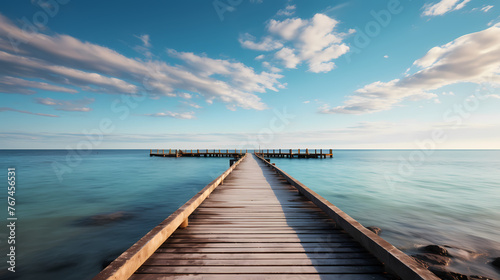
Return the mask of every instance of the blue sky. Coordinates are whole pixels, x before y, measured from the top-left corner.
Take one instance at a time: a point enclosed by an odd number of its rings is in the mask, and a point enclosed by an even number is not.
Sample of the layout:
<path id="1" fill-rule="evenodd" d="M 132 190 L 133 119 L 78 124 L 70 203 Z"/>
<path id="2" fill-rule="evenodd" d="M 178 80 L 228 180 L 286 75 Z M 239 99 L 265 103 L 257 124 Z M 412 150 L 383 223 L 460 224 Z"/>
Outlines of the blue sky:
<path id="1" fill-rule="evenodd" d="M 460 0 L 406 1 L 272 1 L 268 0 L 164 1 L 105 1 L 33 0 L 29 1 L 10 1 L 0 4 L 0 148 L 17 148 L 103 149 L 110 148 L 252 148 L 259 147 L 278 148 L 297 147 L 346 149 L 359 148 L 500 149 L 500 32 L 499 1 Z"/>

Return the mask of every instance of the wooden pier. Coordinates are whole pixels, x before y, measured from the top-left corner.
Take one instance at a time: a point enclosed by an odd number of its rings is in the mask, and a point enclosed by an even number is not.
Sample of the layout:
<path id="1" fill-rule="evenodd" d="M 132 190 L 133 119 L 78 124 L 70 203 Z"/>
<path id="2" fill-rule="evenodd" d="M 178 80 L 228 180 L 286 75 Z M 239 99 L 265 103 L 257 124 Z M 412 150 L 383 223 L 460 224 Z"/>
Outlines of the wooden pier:
<path id="1" fill-rule="evenodd" d="M 249 151 L 247 150 L 211 149 L 182 150 L 178 149 L 158 149 L 154 150 L 150 149 L 150 157 L 156 156 L 157 157 L 230 157 L 237 158 L 241 157 Z"/>
<path id="2" fill-rule="evenodd" d="M 266 149 L 264 150 L 260 150 L 255 152 L 256 154 L 266 158 L 272 158 L 270 157 L 277 158 L 322 158 L 333 157 L 333 150 L 331 149 L 323 151 L 323 149 L 298 149 L 297 152 L 292 152 L 295 150 L 289 149 Z"/>
<path id="3" fill-rule="evenodd" d="M 163 157 L 236 157 L 240 157 L 249 152 L 248 150 L 226 149 L 193 149 L 189 150 L 167 149 L 155 149 L 157 150 L 150 149 L 150 156 Z M 322 158 L 333 157 L 333 149 L 300 149 L 296 150 L 290 149 L 265 149 L 261 150 L 254 150 L 250 151 L 267 158 Z"/>
<path id="4" fill-rule="evenodd" d="M 332 204 L 277 167 L 257 155 L 246 154 L 222 174 L 120 256 L 93 279 L 223 279 L 342 279 L 346 280 L 383 279 L 419 279 L 440 280 L 416 261 L 364 227 Z"/>

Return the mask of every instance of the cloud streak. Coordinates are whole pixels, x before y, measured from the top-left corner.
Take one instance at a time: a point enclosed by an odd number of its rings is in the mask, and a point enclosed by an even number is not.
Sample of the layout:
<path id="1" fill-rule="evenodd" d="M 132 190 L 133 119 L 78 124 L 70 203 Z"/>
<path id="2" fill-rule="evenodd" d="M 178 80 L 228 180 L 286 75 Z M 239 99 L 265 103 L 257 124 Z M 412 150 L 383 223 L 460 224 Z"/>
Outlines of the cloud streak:
<path id="1" fill-rule="evenodd" d="M 422 15 L 427 16 L 436 16 L 443 15 L 448 12 L 454 10 L 459 10 L 463 8 L 471 0 L 440 0 L 439 2 L 432 4 L 427 4 L 424 6 L 424 10 L 422 14 Z"/>
<path id="2" fill-rule="evenodd" d="M 78 100 L 58 100 L 50 98 L 35 98 L 35 102 L 42 105 L 51 106 L 55 108 L 55 110 L 63 111 L 80 112 L 88 112 L 92 110 L 91 108 L 87 107 L 87 105 L 91 104 L 96 100 L 92 98 L 86 98 Z"/>
<path id="3" fill-rule="evenodd" d="M 151 114 L 144 114 L 144 116 L 159 117 L 166 117 L 178 119 L 195 119 L 195 113 L 193 112 L 177 112 L 165 111 L 167 112 L 163 112 Z"/>
<path id="4" fill-rule="evenodd" d="M 7 107 L 0 107 L 0 112 L 6 112 L 8 111 L 21 113 L 26 114 L 41 116 L 48 117 L 60 117 L 56 115 L 55 115 L 39 113 L 29 112 L 31 111 L 18 110 L 13 108 Z"/>

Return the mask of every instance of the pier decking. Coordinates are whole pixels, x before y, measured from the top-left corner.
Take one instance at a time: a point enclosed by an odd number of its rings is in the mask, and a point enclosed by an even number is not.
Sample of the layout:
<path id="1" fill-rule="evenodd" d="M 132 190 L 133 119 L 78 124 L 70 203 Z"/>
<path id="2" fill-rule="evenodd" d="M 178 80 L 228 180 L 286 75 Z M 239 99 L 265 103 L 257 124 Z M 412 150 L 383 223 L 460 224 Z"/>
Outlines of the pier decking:
<path id="1" fill-rule="evenodd" d="M 278 168 L 255 155 L 247 154 L 178 210 L 129 249 L 98 275 L 94 279 L 272 279 L 389 279 L 388 271 L 404 279 L 439 279 L 418 263 L 361 225 L 334 206 Z"/>

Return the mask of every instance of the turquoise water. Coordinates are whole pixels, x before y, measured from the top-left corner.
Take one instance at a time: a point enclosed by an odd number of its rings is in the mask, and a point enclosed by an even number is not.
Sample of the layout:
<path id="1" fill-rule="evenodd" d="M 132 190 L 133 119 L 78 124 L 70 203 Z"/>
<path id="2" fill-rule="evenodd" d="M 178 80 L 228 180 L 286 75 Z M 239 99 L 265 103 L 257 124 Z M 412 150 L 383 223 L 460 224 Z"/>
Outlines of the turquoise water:
<path id="1" fill-rule="evenodd" d="M 63 174 L 61 182 L 53 169 L 52 162 L 66 163 L 67 151 L 0 151 L 0 167 L 4 189 L 0 194 L 1 207 L 0 216 L 6 225 L 7 209 L 7 168 L 16 167 L 17 232 L 16 236 L 17 248 L 16 273 L 6 273 L 7 233 L 5 225 L 0 227 L 1 277 L 8 279 L 90 279 L 102 269 L 102 264 L 105 259 L 112 259 L 129 247 L 229 167 L 229 160 L 225 158 L 181 158 L 183 159 L 149 157 L 149 151 L 125 150 L 98 150 L 85 157 L 69 171 Z M 88 217 L 100 214 L 118 213 L 123 218 L 94 225 Z"/>
<path id="2" fill-rule="evenodd" d="M 15 166 L 17 187 L 17 260 L 15 274 L 6 274 L 7 232 L 5 226 L 0 227 L 1 279 L 90 279 L 101 270 L 104 260 L 112 259 L 124 251 L 207 184 L 228 168 L 229 158 L 150 158 L 146 150 L 97 150 L 79 160 L 69 157 L 67 151 L 0 151 L 1 180 L 7 182 L 7 168 Z M 500 151 L 439 151 L 410 166 L 402 164 L 400 158 L 408 159 L 412 151 L 343 151 L 334 151 L 335 159 L 271 159 L 280 167 L 358 220 L 366 226 L 374 225 L 383 229 L 381 236 L 408 253 L 414 252 L 418 246 L 430 244 L 443 244 L 455 246 L 475 252 L 453 259 L 452 268 L 468 274 L 481 274 L 500 280 L 500 274 L 487 263 L 492 256 L 500 256 Z M 60 181 L 52 166 L 53 162 L 67 164 L 67 158 L 73 164 Z M 6 207 L 7 183 L 0 192 L 1 207 L 0 216 L 6 225 L 7 211 Z M 118 219 L 96 220 L 88 217 L 111 213 Z M 387 179 L 394 176 L 397 181 Z"/>
<path id="3" fill-rule="evenodd" d="M 462 273 L 472 275 L 479 274 L 500 280 L 500 271 L 493 268 L 489 263 L 492 257 L 500 257 L 500 150 L 467 151 L 463 150 L 437 151 L 430 155 L 418 156 L 418 151 L 404 150 L 340 150 L 334 152 L 335 159 L 270 159 L 279 167 L 321 195 L 366 226 L 378 226 L 383 230 L 381 236 L 397 247 L 410 254 L 415 253 L 419 245 L 438 244 L 454 246 L 466 250 L 457 250 L 459 257 L 453 259 L 450 268 Z"/>

